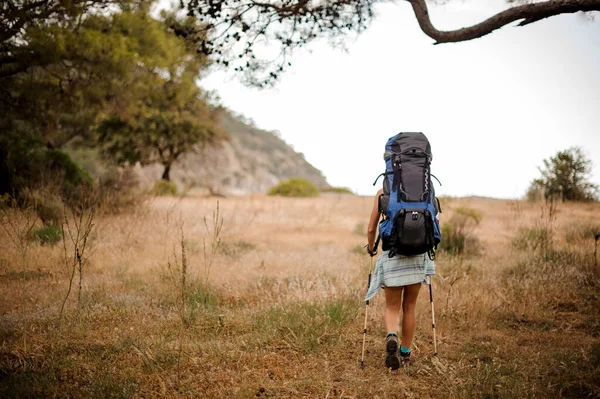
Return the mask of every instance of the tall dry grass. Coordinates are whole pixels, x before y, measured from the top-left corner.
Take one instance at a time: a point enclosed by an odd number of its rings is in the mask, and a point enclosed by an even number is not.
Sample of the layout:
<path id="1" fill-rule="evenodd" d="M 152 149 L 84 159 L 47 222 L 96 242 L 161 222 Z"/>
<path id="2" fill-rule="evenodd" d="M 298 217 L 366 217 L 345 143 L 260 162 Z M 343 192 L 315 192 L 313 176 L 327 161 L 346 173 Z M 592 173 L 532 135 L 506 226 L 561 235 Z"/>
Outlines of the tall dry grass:
<path id="1" fill-rule="evenodd" d="M 446 199 L 441 221 L 450 220 L 457 209 L 472 208 L 482 216 L 472 232 L 479 238 L 480 252 L 463 256 L 438 256 L 434 288 L 439 358 L 432 358 L 433 351 L 427 290 L 423 287 L 417 308 L 417 331 L 414 344 L 414 365 L 395 374 L 384 370 L 384 302 L 381 294 L 370 305 L 365 370 L 360 370 L 365 287 L 370 258 L 354 249 L 365 245 L 365 238 L 355 233 L 368 217 L 372 198 L 335 195 L 306 199 L 262 197 L 220 199 L 218 216 L 216 199 L 160 198 L 128 214 L 98 216 L 88 238 L 80 302 L 74 295 L 67 298 L 61 329 L 55 323 L 70 282 L 61 247 L 29 242 L 24 267 L 20 250 L 3 230 L 0 235 L 0 397 L 85 397 L 343 398 L 445 397 L 458 398 L 569 397 L 600 397 L 600 288 L 598 267 L 593 266 L 594 240 L 591 236 L 600 225 L 600 205 L 559 204 L 550 219 L 538 203 L 476 199 Z M 534 243 L 540 239 L 551 240 L 541 252 Z M 550 228 L 551 233 L 540 236 L 539 226 Z"/>

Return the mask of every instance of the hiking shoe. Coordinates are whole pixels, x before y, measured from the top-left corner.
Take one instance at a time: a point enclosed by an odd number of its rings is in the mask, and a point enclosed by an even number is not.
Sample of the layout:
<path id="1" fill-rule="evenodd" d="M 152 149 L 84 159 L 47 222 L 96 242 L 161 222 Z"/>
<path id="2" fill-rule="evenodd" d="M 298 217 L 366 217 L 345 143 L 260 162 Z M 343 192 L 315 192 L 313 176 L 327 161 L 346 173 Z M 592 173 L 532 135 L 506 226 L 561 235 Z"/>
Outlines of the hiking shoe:
<path id="1" fill-rule="evenodd" d="M 407 368 L 409 366 L 410 362 L 410 356 L 411 352 L 403 353 L 405 352 L 400 351 L 400 363 L 403 368 Z"/>
<path id="2" fill-rule="evenodd" d="M 386 338 L 386 358 L 385 362 L 386 368 L 390 368 L 393 370 L 397 370 L 400 366 L 400 361 L 398 355 L 398 347 L 399 349 L 398 339 L 397 335 L 393 334 L 388 334 Z"/>

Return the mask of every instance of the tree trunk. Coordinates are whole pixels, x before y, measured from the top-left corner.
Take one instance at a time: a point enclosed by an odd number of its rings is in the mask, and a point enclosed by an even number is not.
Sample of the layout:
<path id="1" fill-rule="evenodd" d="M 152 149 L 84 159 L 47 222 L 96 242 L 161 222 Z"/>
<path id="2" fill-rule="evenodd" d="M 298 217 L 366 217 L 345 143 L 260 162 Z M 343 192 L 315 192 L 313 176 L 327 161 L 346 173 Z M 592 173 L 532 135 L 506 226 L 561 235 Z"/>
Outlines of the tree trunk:
<path id="1" fill-rule="evenodd" d="M 170 174 L 171 164 L 165 164 L 164 167 L 165 168 L 163 173 L 162 178 L 163 180 L 170 181 Z"/>

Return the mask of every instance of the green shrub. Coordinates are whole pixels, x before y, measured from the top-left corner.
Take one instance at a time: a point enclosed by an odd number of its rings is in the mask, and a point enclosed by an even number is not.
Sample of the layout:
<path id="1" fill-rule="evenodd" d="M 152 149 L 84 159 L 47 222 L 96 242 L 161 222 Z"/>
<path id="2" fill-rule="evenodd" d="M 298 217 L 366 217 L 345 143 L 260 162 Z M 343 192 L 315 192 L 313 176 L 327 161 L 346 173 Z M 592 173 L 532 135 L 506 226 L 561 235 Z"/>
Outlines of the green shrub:
<path id="1" fill-rule="evenodd" d="M 170 181 L 165 180 L 161 179 L 157 180 L 152 191 L 154 195 L 161 196 L 175 196 L 177 193 L 177 188 L 175 184 Z"/>
<path id="2" fill-rule="evenodd" d="M 47 226 L 55 226 L 59 224 L 62 218 L 63 214 L 63 205 L 61 200 L 56 196 L 51 196 L 44 199 L 36 210 L 38 215 L 46 227 Z"/>
<path id="3" fill-rule="evenodd" d="M 299 178 L 292 178 L 275 186 L 269 191 L 269 195 L 280 195 L 288 197 L 315 197 L 319 195 L 319 190 L 311 183 L 305 179 Z"/>
<path id="4" fill-rule="evenodd" d="M 62 221 L 64 212 L 63 203 L 59 196 L 50 192 L 33 191 L 27 194 L 28 201 L 33 204 L 38 217 L 40 218 L 44 226 L 58 226 Z"/>
<path id="5" fill-rule="evenodd" d="M 330 187 L 321 191 L 324 192 L 330 192 L 335 193 L 348 194 L 355 195 L 355 193 L 350 189 L 346 187 Z"/>
<path id="6" fill-rule="evenodd" d="M 537 225 L 533 227 L 521 227 L 518 229 L 516 237 L 512 240 L 512 246 L 517 249 L 522 250 L 526 250 L 534 252 L 539 249 L 544 253 L 552 239 L 552 232 L 545 226 Z"/>
<path id="7" fill-rule="evenodd" d="M 72 159 L 68 153 L 60 150 L 47 150 L 46 155 L 47 164 L 49 169 L 61 173 L 63 178 L 61 190 L 64 197 L 72 201 L 78 202 L 80 198 L 82 191 L 86 191 L 90 192 L 94 187 L 94 181 L 91 175 Z"/>
<path id="8" fill-rule="evenodd" d="M 50 226 L 45 226 L 35 230 L 33 230 L 31 234 L 33 239 L 40 242 L 43 245 L 48 244 L 53 245 L 61 241 L 62 237 L 62 231 L 61 227 L 53 225 L 48 225 Z"/>
<path id="9" fill-rule="evenodd" d="M 440 249 L 452 254 L 460 255 L 466 253 L 472 254 L 477 252 L 479 248 L 479 241 L 477 237 L 473 235 L 473 230 L 481 222 L 481 216 L 480 212 L 472 208 L 466 207 L 460 207 L 455 210 L 453 215 L 448 222 L 444 223 L 441 228 L 442 238 Z"/>
<path id="10" fill-rule="evenodd" d="M 53 192 L 64 200 L 71 203 L 79 203 L 82 193 L 91 192 L 95 185 L 92 176 L 82 168 L 64 151 L 53 149 L 48 149 L 41 139 L 23 132 L 13 131 L 7 131 L 0 138 L 0 173 L 3 177 L 0 181 L 0 193 L 8 193 L 16 197 L 20 204 L 24 202 L 22 196 L 31 190 L 37 190 L 41 187 L 53 187 Z"/>

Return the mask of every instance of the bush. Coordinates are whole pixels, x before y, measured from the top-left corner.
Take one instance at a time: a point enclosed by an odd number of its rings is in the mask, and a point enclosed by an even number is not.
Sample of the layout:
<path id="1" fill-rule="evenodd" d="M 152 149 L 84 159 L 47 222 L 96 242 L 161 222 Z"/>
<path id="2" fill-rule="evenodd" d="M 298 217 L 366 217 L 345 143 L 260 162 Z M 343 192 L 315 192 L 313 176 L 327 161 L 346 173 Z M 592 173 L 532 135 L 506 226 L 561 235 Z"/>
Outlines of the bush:
<path id="1" fill-rule="evenodd" d="M 145 196 L 136 189 L 139 187 L 139 180 L 132 168 L 120 168 L 114 166 L 110 167 L 100 176 L 98 184 L 98 201 L 103 210 L 109 213 L 117 213 L 130 208 L 139 204 L 143 201 Z"/>
<path id="2" fill-rule="evenodd" d="M 532 181 L 526 192 L 525 197 L 528 201 L 533 202 L 540 201 L 545 198 L 545 191 L 546 189 L 544 184 L 541 180 L 537 179 Z"/>
<path id="3" fill-rule="evenodd" d="M 543 161 L 544 165 L 540 170 L 541 177 L 532 181 L 526 195 L 530 199 L 534 199 L 542 192 L 545 199 L 559 199 L 563 201 L 598 201 L 598 186 L 591 182 L 592 162 L 580 147 L 573 147 L 568 149 L 558 152 L 553 156 Z"/>
<path id="4" fill-rule="evenodd" d="M 348 194 L 355 195 L 355 193 L 353 191 L 346 187 L 330 187 L 321 191 L 326 192 L 328 192 L 344 194 Z"/>
<path id="5" fill-rule="evenodd" d="M 62 233 L 62 229 L 58 226 L 54 225 L 45 226 L 35 230 L 31 233 L 33 239 L 40 242 L 43 245 L 48 244 L 53 245 L 59 242 L 63 237 Z"/>
<path id="6" fill-rule="evenodd" d="M 516 237 L 513 239 L 512 246 L 517 249 L 522 250 L 526 250 L 534 252 L 539 250 L 545 253 L 552 239 L 552 231 L 546 226 L 535 225 L 534 227 L 521 227 L 518 229 Z"/>
<path id="7" fill-rule="evenodd" d="M 68 202 L 78 202 L 82 192 L 91 192 L 94 187 L 94 181 L 91 175 L 83 169 L 64 151 L 53 149 L 48 149 L 43 141 L 38 137 L 33 137 L 23 132 L 7 131 L 0 138 L 0 173 L 3 177 L 0 181 L 0 194 L 8 193 L 15 196 L 20 203 L 23 198 L 21 197 L 30 190 L 37 190 L 41 186 L 49 186 L 54 187 L 53 192 Z"/>
<path id="8" fill-rule="evenodd" d="M 476 253 L 479 248 L 479 239 L 473 235 L 473 230 L 481 222 L 481 214 L 475 209 L 467 207 L 458 207 L 448 222 L 443 225 L 441 230 L 442 236 L 442 241 L 440 245 L 440 249 L 452 254 L 460 255 L 466 253 Z"/>
<path id="9" fill-rule="evenodd" d="M 315 197 L 319 195 L 319 190 L 311 183 L 305 179 L 299 178 L 293 178 L 281 183 L 274 187 L 269 191 L 269 195 L 280 195 L 288 197 Z"/>
<path id="10" fill-rule="evenodd" d="M 175 196 L 177 193 L 177 187 L 173 182 L 162 179 L 157 180 L 153 189 L 153 194 L 159 196 Z"/>
<path id="11" fill-rule="evenodd" d="M 44 226 L 56 226 L 60 224 L 63 218 L 63 202 L 59 196 L 49 191 L 43 190 L 45 191 L 28 191 L 24 196 L 27 204 L 29 204 L 33 206 L 37 215 L 41 220 Z"/>
<path id="12" fill-rule="evenodd" d="M 90 173 L 83 169 L 77 163 L 73 161 L 69 154 L 60 150 L 47 150 L 46 155 L 47 165 L 50 171 L 55 171 L 62 175 L 61 191 L 64 198 L 72 202 L 78 203 L 80 199 L 82 192 L 91 192 L 94 187 L 94 181 Z"/>

